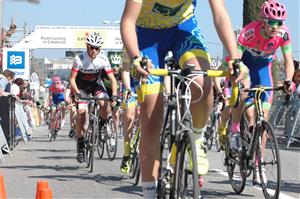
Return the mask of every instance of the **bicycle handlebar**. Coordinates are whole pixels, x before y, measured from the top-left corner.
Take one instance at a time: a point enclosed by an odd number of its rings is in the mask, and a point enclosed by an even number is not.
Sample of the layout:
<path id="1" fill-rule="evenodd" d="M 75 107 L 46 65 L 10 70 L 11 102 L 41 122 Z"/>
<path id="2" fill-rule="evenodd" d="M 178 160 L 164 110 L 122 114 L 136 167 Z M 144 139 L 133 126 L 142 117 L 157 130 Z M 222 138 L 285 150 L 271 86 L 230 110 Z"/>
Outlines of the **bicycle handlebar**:
<path id="1" fill-rule="evenodd" d="M 200 75 L 210 77 L 229 77 L 231 76 L 229 72 L 230 71 L 218 70 L 195 70 L 190 68 L 186 68 L 181 70 L 159 69 L 150 69 L 148 70 L 151 75 L 160 76 L 176 75 L 181 76 L 196 75 Z M 239 101 L 239 85 L 233 82 L 232 90 L 232 94 L 230 99 L 229 100 L 229 106 L 237 106 L 237 105 Z"/>

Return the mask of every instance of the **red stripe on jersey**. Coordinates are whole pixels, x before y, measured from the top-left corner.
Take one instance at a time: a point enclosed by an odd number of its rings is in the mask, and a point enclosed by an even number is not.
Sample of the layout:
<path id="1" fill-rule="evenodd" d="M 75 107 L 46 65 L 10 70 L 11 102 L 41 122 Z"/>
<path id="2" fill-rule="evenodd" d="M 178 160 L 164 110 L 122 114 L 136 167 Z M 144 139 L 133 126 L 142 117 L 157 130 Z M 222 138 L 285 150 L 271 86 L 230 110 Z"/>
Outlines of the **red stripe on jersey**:
<path id="1" fill-rule="evenodd" d="M 78 72 L 80 70 L 78 68 L 72 67 L 72 71 L 74 72 Z"/>

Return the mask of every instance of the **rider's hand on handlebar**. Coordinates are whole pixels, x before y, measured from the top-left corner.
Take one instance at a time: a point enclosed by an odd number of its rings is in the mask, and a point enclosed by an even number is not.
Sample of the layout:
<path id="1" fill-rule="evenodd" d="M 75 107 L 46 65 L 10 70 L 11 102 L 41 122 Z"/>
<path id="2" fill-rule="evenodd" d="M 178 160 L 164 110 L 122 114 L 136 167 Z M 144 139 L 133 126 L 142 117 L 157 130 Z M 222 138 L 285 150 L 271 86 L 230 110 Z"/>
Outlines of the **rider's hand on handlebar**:
<path id="1" fill-rule="evenodd" d="M 111 97 L 111 106 L 114 107 L 116 106 L 118 102 L 117 103 L 118 97 L 119 96 L 113 95 Z"/>
<path id="2" fill-rule="evenodd" d="M 129 100 L 130 96 L 131 98 L 131 92 L 133 92 L 129 89 L 126 89 L 123 93 L 123 100 L 125 101 Z"/>
<path id="3" fill-rule="evenodd" d="M 249 71 L 249 70 L 245 64 L 239 59 L 233 59 L 235 60 L 231 60 L 228 62 L 229 70 L 230 74 L 233 76 L 235 84 L 236 83 L 237 83 L 244 79 L 246 79 L 248 75 Z"/>
<path id="4" fill-rule="evenodd" d="M 142 57 L 134 57 L 132 61 L 132 64 L 130 72 L 132 76 L 139 80 L 142 75 L 145 79 L 149 74 L 147 70 L 148 69 L 147 67 L 148 63 L 147 65 L 147 59 L 143 59 Z"/>
<path id="5" fill-rule="evenodd" d="M 75 100 L 78 101 L 79 101 L 80 97 L 81 99 L 81 94 L 79 93 L 75 93 L 74 96 L 75 96 Z"/>
<path id="6" fill-rule="evenodd" d="M 292 90 L 292 86 L 293 82 L 290 80 L 285 80 L 283 83 L 284 88 L 284 92 L 288 94 L 290 94 Z"/>

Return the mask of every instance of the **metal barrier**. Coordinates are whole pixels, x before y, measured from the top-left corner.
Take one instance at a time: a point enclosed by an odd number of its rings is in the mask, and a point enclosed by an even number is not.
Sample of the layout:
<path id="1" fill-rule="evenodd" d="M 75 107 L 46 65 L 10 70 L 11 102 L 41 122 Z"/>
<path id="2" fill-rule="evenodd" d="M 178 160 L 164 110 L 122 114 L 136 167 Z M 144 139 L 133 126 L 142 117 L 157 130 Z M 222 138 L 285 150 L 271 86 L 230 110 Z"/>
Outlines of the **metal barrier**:
<path id="1" fill-rule="evenodd" d="M 287 137 L 288 141 L 287 142 L 287 148 L 289 148 L 290 144 L 294 142 L 299 142 L 300 144 L 300 100 L 299 98 L 295 98 L 297 99 L 294 99 L 292 105 L 287 112 L 285 123 L 285 127 L 284 132 Z"/>
<path id="2" fill-rule="evenodd" d="M 270 117 L 269 122 L 273 125 L 274 129 L 281 130 L 284 132 L 283 136 L 287 138 L 287 148 L 289 148 L 290 144 L 294 142 L 300 142 L 300 99 L 297 97 L 295 97 L 287 104 L 284 99 L 280 99 L 273 102 L 270 112 Z"/>

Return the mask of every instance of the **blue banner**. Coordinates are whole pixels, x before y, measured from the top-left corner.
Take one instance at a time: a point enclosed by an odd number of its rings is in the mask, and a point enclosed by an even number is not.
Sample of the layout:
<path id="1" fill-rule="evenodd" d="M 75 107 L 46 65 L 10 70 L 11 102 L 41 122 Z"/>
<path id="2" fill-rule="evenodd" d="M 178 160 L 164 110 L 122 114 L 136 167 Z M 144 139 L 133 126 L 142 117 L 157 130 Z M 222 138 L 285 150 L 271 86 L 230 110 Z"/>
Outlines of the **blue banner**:
<path id="1" fill-rule="evenodd" d="M 23 51 L 8 51 L 7 54 L 7 68 L 10 69 L 25 69 L 25 52 Z"/>

